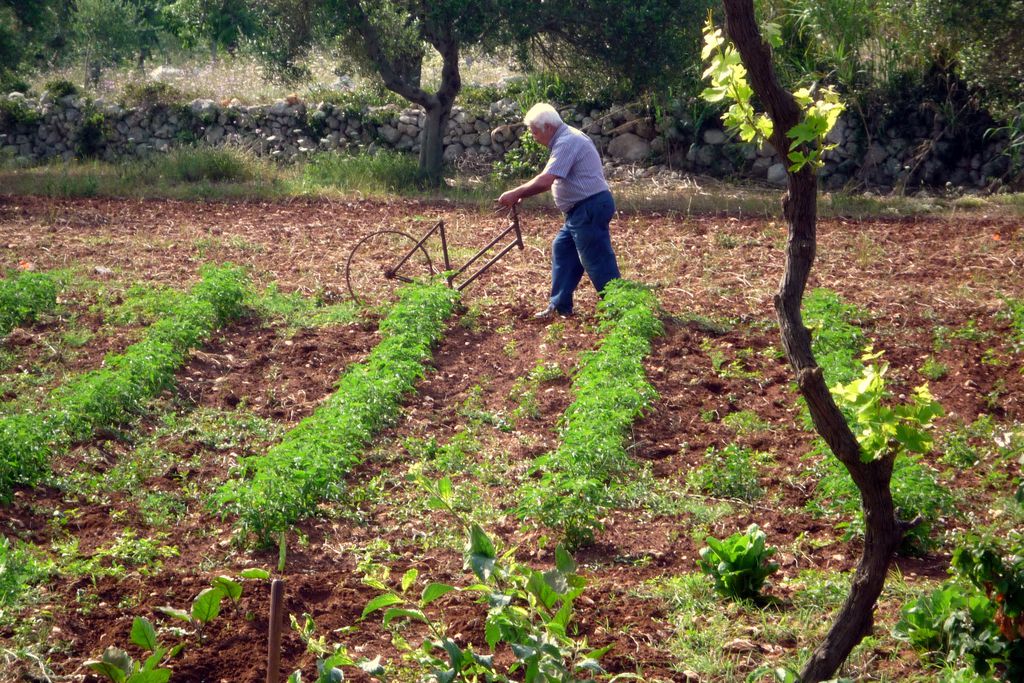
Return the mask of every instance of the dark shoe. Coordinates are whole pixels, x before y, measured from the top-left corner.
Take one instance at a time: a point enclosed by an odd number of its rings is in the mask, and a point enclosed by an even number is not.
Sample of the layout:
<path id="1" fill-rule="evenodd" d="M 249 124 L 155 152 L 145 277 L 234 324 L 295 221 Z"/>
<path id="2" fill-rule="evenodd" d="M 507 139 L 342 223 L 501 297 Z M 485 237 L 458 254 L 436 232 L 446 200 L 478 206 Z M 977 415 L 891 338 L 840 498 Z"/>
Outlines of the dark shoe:
<path id="1" fill-rule="evenodd" d="M 534 320 L 543 321 L 550 320 L 556 317 L 556 316 L 567 317 L 572 314 L 559 312 L 553 305 L 550 305 L 532 316 Z"/>

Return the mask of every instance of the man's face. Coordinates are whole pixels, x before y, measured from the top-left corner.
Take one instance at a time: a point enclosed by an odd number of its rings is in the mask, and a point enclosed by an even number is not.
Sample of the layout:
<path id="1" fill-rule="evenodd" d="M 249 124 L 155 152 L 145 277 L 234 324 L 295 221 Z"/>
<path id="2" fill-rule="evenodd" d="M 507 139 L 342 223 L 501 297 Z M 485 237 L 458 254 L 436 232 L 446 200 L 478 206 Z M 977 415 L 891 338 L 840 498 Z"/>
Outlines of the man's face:
<path id="1" fill-rule="evenodd" d="M 556 129 L 556 126 L 546 125 L 530 125 L 530 130 L 531 134 L 536 141 L 546 147 L 550 147 L 550 143 Z"/>

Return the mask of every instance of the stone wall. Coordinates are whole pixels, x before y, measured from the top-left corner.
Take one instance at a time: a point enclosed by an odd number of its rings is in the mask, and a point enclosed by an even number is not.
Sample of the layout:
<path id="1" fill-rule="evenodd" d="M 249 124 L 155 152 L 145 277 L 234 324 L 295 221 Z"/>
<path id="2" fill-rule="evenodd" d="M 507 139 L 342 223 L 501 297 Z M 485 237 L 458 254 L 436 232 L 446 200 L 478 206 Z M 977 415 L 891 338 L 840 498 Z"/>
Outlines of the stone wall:
<path id="1" fill-rule="evenodd" d="M 0 120 L 0 155 L 30 163 L 88 153 L 107 160 L 144 157 L 181 144 L 235 145 L 284 162 L 293 162 L 320 151 L 393 149 L 418 153 L 420 132 L 425 116 L 421 109 L 390 106 L 352 111 L 327 103 L 312 105 L 294 98 L 255 106 L 199 100 L 177 107 L 124 108 L 118 104 L 69 96 L 55 99 L 46 93 L 37 99 L 12 92 Z M 988 187 L 1007 174 L 1010 161 L 1002 153 L 1006 143 L 998 140 L 968 139 L 947 132 L 939 116 L 922 113 L 869 137 L 863 125 L 851 126 L 848 118 L 841 119 L 828 138 L 837 147 L 826 153 L 821 178 L 826 190 L 853 186 L 878 189 L 954 186 Z M 610 168 L 628 166 L 646 176 L 671 170 L 725 177 L 751 178 L 782 186 L 786 181 L 786 166 L 771 147 L 738 143 L 712 122 L 696 123 L 683 112 L 655 119 L 623 106 L 601 111 L 562 110 L 565 120 L 591 135 Z M 445 159 L 496 160 L 517 144 L 523 128 L 517 103 L 505 98 L 476 113 L 455 107 L 445 137 Z"/>

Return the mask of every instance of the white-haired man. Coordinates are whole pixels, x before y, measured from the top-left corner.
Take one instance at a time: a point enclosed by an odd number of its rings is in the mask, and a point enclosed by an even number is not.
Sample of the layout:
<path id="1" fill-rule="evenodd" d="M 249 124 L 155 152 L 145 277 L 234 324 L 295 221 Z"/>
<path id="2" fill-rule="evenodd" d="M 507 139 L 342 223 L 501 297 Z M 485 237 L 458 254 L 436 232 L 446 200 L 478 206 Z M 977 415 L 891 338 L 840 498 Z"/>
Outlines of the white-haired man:
<path id="1" fill-rule="evenodd" d="M 573 310 L 573 294 L 585 271 L 599 293 L 609 281 L 621 277 L 610 239 L 609 223 L 615 211 L 615 204 L 605 179 L 599 154 L 592 140 L 584 133 L 564 123 L 556 110 L 550 105 L 541 103 L 533 106 L 523 118 L 535 140 L 550 149 L 550 156 L 544 169 L 533 179 L 501 195 L 497 200 L 499 204 L 510 207 L 524 198 L 551 190 L 555 204 L 565 214 L 565 221 L 552 243 L 552 287 L 548 306 L 534 316 L 541 319 L 550 318 L 557 314 L 570 315 Z"/>

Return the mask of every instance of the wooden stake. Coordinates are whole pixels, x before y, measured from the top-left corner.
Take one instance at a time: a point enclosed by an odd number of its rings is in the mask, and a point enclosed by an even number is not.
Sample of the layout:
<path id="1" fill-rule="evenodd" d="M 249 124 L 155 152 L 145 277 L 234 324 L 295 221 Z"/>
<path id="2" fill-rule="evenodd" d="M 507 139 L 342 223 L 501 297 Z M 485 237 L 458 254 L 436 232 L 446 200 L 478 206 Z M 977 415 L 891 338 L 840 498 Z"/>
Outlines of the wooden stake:
<path id="1" fill-rule="evenodd" d="M 266 683 L 278 683 L 280 671 L 280 658 L 281 650 L 283 591 L 284 582 L 280 579 L 274 579 L 271 584 L 269 627 L 267 668 Z"/>

